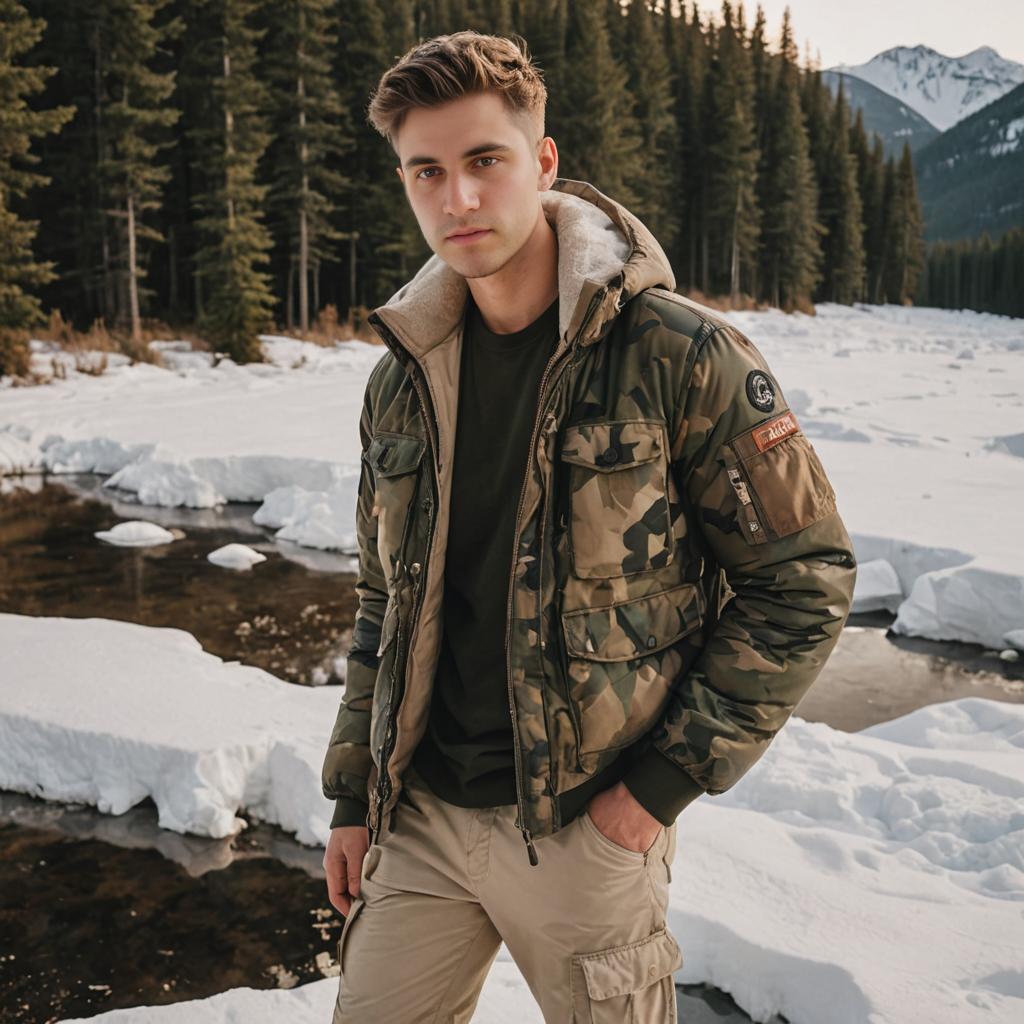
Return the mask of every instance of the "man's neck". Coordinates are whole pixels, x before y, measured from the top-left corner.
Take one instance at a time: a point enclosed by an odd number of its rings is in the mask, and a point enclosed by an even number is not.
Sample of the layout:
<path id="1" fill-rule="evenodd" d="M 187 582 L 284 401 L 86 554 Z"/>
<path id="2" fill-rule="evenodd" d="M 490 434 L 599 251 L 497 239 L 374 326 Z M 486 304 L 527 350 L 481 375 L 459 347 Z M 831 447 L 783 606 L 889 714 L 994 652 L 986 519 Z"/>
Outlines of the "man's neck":
<path id="1" fill-rule="evenodd" d="M 515 333 L 530 325 L 548 308 L 558 295 L 558 242 L 556 233 L 544 216 L 542 208 L 538 208 L 538 217 L 533 231 L 518 253 L 496 273 L 484 278 L 472 278 L 467 280 L 474 301 L 488 329 L 497 334 Z"/>

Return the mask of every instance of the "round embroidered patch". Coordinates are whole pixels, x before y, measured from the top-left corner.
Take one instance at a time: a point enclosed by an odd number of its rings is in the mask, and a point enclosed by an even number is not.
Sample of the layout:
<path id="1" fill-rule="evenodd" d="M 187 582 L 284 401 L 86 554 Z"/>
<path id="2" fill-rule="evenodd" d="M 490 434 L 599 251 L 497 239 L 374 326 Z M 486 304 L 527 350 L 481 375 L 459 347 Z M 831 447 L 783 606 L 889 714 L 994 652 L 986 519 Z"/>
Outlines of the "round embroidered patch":
<path id="1" fill-rule="evenodd" d="M 772 381 L 762 370 L 752 370 L 746 378 L 746 392 L 748 399 L 753 406 L 759 410 L 765 412 L 771 411 L 774 407 L 775 401 L 775 391 Z"/>

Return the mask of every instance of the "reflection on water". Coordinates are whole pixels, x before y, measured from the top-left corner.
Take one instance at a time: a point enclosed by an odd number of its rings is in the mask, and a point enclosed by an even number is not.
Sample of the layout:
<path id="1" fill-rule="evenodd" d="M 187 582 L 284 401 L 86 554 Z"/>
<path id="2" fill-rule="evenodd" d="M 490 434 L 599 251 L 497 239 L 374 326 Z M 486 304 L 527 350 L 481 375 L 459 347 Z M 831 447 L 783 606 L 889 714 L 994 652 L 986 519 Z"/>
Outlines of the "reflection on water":
<path id="1" fill-rule="evenodd" d="M 275 541 L 270 532 L 251 522 L 255 505 L 230 504 L 214 510 L 164 509 L 130 503 L 99 487 L 99 476 L 82 476 L 42 482 L 33 477 L 0 495 L 0 611 L 39 616 L 100 617 L 184 629 L 197 637 L 204 649 L 223 658 L 259 666 L 288 681 L 307 684 L 335 681 L 334 660 L 348 649 L 357 600 L 354 591 L 356 567 L 352 558 Z M 169 544 L 142 548 L 115 547 L 92 536 L 126 519 L 147 519 L 172 531 L 178 539 Z M 230 542 L 243 542 L 267 555 L 267 561 L 244 573 L 218 567 L 207 561 L 206 554 Z"/>
<path id="2" fill-rule="evenodd" d="M 966 697 L 978 697 L 1024 704 L 1024 664 L 1001 661 L 996 654 L 975 645 L 946 643 L 887 634 L 882 628 L 860 625 L 856 617 L 844 630 L 821 674 L 797 708 L 796 714 L 809 721 L 821 721 L 845 731 L 855 731 L 899 717 L 923 706 Z"/>
<path id="3" fill-rule="evenodd" d="M 201 998 L 237 986 L 269 988 L 299 984 L 338 973 L 333 960 L 343 920 L 328 903 L 323 882 L 269 857 L 238 860 L 230 869 L 193 876 L 154 850 L 127 848 L 91 838 L 71 838 L 58 831 L 24 825 L 0 825 L 0 951 L 0 1020 L 33 1024 L 95 1014 L 107 1009 Z"/>

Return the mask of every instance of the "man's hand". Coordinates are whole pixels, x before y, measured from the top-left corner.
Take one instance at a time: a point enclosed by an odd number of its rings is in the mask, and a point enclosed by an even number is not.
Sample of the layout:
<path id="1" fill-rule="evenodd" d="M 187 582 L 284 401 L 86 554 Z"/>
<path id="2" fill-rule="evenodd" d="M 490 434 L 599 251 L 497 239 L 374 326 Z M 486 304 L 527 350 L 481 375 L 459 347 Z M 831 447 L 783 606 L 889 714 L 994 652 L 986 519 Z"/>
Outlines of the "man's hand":
<path id="1" fill-rule="evenodd" d="M 654 844 L 663 826 L 635 798 L 622 781 L 599 792 L 592 798 L 585 809 L 600 832 L 613 842 L 635 852 L 644 852 Z"/>
<path id="2" fill-rule="evenodd" d="M 353 899 L 359 895 L 362 864 L 369 845 L 369 835 L 367 826 L 341 826 L 331 830 L 323 861 L 330 903 L 344 916 L 348 915 Z"/>

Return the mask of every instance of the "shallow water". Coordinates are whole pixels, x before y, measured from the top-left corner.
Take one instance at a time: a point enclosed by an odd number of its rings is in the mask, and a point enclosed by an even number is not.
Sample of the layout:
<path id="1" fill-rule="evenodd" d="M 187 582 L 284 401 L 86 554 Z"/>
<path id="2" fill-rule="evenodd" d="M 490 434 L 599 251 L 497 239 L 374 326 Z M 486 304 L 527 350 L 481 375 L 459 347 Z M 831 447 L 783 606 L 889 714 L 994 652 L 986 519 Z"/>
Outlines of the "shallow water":
<path id="1" fill-rule="evenodd" d="M 118 817 L 0 791 L 0 1019 L 18 1022 L 54 1021 L 123 1006 L 164 1003 L 205 996 L 236 986 L 285 987 L 337 973 L 333 959 L 343 919 L 329 906 L 323 881 L 322 850 L 303 846 L 275 827 L 254 822 L 239 835 L 219 841 L 160 830 L 149 800 Z M 145 508 L 101 486 L 100 476 L 0 481 L 0 611 L 34 615 L 96 616 L 186 629 L 218 657 L 257 665 L 300 685 L 332 679 L 334 659 L 347 649 L 355 608 L 353 559 L 281 543 L 250 519 L 256 506 L 235 504 L 212 510 Z M 826 668 L 798 709 L 799 716 L 853 731 L 938 701 L 971 695 L 1024 703 L 1024 664 L 1005 662 L 978 647 L 896 637 L 886 633 L 890 615 L 853 616 Z M 748 1021 L 727 994 L 704 985 L 677 986 L 681 1022 L 700 1024 Z M 92 533 L 133 517 L 156 522 L 181 535 L 174 543 L 158 547 L 117 548 L 97 540 Z M 269 556 L 248 573 L 222 569 L 205 560 L 215 547 L 240 540 Z"/>
<path id="2" fill-rule="evenodd" d="M 256 504 L 233 504 L 210 510 L 164 509 L 134 504 L 101 485 L 99 476 L 58 477 L 0 494 L 0 612 L 36 615 L 106 618 L 183 629 L 197 636 L 204 649 L 221 657 L 261 667 L 282 679 L 303 684 L 336 681 L 333 660 L 347 650 L 356 607 L 354 559 L 337 553 L 321 552 L 274 540 L 272 532 L 251 522 Z M 136 518 L 154 522 L 174 532 L 178 539 L 160 546 L 118 547 L 95 538 L 93 533 Z M 242 542 L 266 555 L 268 560 L 247 571 L 225 569 L 207 561 L 206 554 L 230 542 Z"/>

